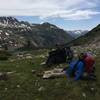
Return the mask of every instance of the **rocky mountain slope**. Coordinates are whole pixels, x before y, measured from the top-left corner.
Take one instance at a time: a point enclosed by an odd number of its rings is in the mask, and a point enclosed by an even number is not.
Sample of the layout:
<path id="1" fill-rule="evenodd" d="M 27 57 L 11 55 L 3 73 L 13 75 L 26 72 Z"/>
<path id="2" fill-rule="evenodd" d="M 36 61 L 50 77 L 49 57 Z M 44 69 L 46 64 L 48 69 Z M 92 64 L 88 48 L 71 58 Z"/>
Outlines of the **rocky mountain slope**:
<path id="1" fill-rule="evenodd" d="M 99 46 L 100 46 L 100 24 L 86 34 L 85 35 L 78 38 L 72 41 L 70 44 L 77 45 L 89 45 L 94 46 L 92 45 Z"/>
<path id="2" fill-rule="evenodd" d="M 21 22 L 16 19 L 17 18 L 11 17 L 0 17 L 0 48 L 10 49 L 25 48 L 36 48 L 47 47 L 45 48 L 55 46 L 57 44 L 61 44 L 66 43 L 72 40 L 74 38 L 68 34 L 67 33 L 67 32 L 62 29 L 61 29 L 56 26 L 49 23 L 37 24 L 31 24 L 27 22 L 21 21 Z"/>
<path id="3" fill-rule="evenodd" d="M 88 30 L 73 30 L 71 31 L 67 31 L 67 33 L 69 33 L 72 37 L 76 39 L 77 38 L 86 34 L 87 32 L 88 34 Z"/>

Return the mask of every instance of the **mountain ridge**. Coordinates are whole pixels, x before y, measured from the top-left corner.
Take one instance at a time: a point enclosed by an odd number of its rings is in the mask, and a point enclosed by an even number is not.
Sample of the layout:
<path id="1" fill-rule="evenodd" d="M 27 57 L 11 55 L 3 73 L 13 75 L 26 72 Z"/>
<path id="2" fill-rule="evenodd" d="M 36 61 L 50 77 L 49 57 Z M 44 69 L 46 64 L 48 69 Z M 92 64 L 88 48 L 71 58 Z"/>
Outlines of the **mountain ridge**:
<path id="1" fill-rule="evenodd" d="M 33 24 L 26 22 L 22 21 L 18 21 L 16 18 L 12 17 L 0 17 L 0 47 L 2 47 L 10 49 L 25 48 L 23 47 L 28 48 L 37 48 L 44 47 L 44 48 L 55 46 L 57 44 L 63 44 L 68 42 L 72 40 L 73 39 L 72 36 L 71 36 L 65 31 L 54 25 L 47 22 L 40 24 Z"/>
<path id="2" fill-rule="evenodd" d="M 69 44 L 77 46 L 75 45 L 85 45 L 90 46 L 88 45 L 94 46 L 92 45 L 99 46 L 100 44 L 100 24 L 98 24 L 98 25 L 86 34 L 82 36 L 81 36 L 74 40 L 69 43 Z"/>
<path id="3" fill-rule="evenodd" d="M 67 34 L 68 33 L 73 37 L 76 39 L 77 38 L 86 34 L 87 32 L 88 34 L 88 30 L 67 30 Z"/>

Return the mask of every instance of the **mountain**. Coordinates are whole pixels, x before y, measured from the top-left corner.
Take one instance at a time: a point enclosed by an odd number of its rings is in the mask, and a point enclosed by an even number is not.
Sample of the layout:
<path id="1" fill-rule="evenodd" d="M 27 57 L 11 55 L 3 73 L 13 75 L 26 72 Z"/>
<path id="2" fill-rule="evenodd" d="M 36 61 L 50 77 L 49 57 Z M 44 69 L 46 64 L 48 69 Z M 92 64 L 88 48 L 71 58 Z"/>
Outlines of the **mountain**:
<path id="1" fill-rule="evenodd" d="M 72 37 L 76 39 L 77 38 L 81 36 L 86 34 L 87 32 L 88 34 L 88 30 L 71 30 L 73 31 L 68 31 L 66 32 L 72 36 Z"/>
<path id="2" fill-rule="evenodd" d="M 100 24 L 98 25 L 93 29 L 86 34 L 76 39 L 71 42 L 70 43 L 70 44 L 77 45 L 95 45 L 93 44 L 98 45 L 100 45 Z"/>
<path id="3" fill-rule="evenodd" d="M 44 48 L 44 47 L 46 48 L 55 46 L 57 44 L 63 44 L 68 42 L 72 40 L 73 39 L 72 36 L 70 36 L 67 32 L 52 24 L 45 22 L 47 23 L 39 24 L 31 24 L 27 22 L 23 21 L 18 21 L 16 18 L 12 17 L 0 17 L 0 45 L 1 49 L 2 47 L 7 49 L 11 49 L 26 48 Z"/>

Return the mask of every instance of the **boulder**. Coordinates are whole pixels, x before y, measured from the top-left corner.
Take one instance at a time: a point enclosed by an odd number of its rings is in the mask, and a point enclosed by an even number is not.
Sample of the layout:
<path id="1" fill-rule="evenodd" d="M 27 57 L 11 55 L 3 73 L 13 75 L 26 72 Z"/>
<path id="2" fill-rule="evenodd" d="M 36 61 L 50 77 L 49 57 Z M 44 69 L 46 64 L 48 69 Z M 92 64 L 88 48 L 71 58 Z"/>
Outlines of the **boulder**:
<path id="1" fill-rule="evenodd" d="M 61 70 L 64 70 L 61 68 L 54 68 L 53 70 L 45 71 L 43 75 L 43 79 L 46 79 L 59 77 L 64 77 L 65 76 L 65 72 Z"/>
<path id="2" fill-rule="evenodd" d="M 34 74 L 35 72 L 36 74 L 36 70 L 35 70 L 30 71 Z"/>
<path id="3" fill-rule="evenodd" d="M 37 90 L 40 92 L 45 90 L 46 89 L 42 86 Z"/>
<path id="4" fill-rule="evenodd" d="M 32 59 L 34 57 L 30 56 L 26 56 L 26 59 Z"/>
<path id="5" fill-rule="evenodd" d="M 47 63 L 43 62 L 39 65 L 45 65 Z"/>

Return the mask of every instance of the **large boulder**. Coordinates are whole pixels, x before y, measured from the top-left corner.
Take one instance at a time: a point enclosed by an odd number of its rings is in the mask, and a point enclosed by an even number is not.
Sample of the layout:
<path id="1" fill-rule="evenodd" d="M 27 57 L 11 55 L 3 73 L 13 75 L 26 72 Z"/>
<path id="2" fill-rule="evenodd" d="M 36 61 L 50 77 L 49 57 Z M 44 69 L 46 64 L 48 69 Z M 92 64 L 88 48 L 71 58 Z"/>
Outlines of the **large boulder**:
<path id="1" fill-rule="evenodd" d="M 55 78 L 60 77 L 64 77 L 65 76 L 65 72 L 61 70 L 64 70 L 61 68 L 54 68 L 53 70 L 45 71 L 43 75 L 43 79 Z"/>

